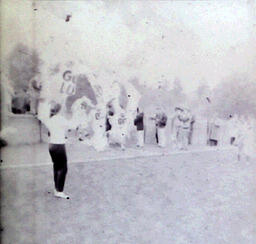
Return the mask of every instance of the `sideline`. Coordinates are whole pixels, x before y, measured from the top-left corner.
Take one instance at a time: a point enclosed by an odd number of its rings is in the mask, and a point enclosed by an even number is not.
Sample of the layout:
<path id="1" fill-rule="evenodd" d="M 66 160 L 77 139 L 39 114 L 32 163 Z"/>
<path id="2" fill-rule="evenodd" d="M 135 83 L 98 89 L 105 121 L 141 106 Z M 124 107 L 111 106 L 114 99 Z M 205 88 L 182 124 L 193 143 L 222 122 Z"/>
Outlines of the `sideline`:
<path id="1" fill-rule="evenodd" d="M 70 161 L 69 164 L 89 163 L 92 162 L 102 162 L 110 160 L 132 159 L 141 158 L 157 157 L 161 156 L 162 157 L 167 156 L 171 156 L 187 154 L 201 153 L 208 152 L 217 151 L 215 152 L 228 151 L 232 151 L 237 152 L 237 148 L 236 147 L 232 147 L 228 146 L 230 147 L 226 147 L 210 148 L 212 147 L 201 149 L 193 149 L 186 151 L 180 151 L 162 152 L 146 153 L 142 155 L 127 155 L 121 156 L 121 155 L 110 157 L 112 156 L 106 157 L 98 157 L 94 159 L 87 159 L 84 161 Z M 52 162 L 44 162 L 46 163 L 31 164 L 11 165 L 0 165 L 0 170 L 9 169 L 27 168 L 34 167 L 52 166 Z"/>

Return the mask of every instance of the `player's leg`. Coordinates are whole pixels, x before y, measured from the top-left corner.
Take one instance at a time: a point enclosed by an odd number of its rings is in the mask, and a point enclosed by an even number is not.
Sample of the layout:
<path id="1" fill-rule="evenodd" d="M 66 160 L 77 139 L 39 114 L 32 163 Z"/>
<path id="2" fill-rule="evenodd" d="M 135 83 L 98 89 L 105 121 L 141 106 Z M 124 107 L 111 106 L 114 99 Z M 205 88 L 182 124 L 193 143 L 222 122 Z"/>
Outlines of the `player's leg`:
<path id="1" fill-rule="evenodd" d="M 65 182 L 67 171 L 67 158 L 66 154 L 65 145 L 63 144 L 59 145 L 51 145 L 50 148 L 50 154 L 52 158 L 53 164 L 54 181 L 55 185 L 55 196 L 57 197 L 69 199 L 69 197 L 65 194 L 63 193 Z"/>
<path id="2" fill-rule="evenodd" d="M 137 146 L 139 147 L 143 147 L 144 145 L 144 130 L 138 130 L 137 133 Z"/>
<path id="3" fill-rule="evenodd" d="M 159 144 L 159 138 L 158 133 L 158 129 L 157 127 L 155 133 L 156 143 Z"/>
<path id="4" fill-rule="evenodd" d="M 159 141 L 159 146 L 161 147 L 165 147 L 166 145 L 166 141 L 165 128 L 160 128 L 158 129 L 158 133 L 159 139 L 158 137 Z"/>
<path id="5" fill-rule="evenodd" d="M 121 132 L 120 145 L 122 150 L 124 151 L 125 150 L 125 146 L 126 136 L 125 132 Z"/>

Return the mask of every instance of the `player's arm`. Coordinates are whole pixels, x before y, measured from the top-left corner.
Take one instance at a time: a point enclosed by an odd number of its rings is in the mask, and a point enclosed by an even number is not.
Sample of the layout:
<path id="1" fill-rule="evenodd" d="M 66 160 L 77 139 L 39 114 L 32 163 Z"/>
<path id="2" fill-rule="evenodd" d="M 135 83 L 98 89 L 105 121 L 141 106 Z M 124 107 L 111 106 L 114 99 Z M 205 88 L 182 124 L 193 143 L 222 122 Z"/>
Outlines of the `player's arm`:
<path id="1" fill-rule="evenodd" d="M 49 128 L 51 123 L 51 119 L 49 115 L 47 114 L 49 113 L 45 113 L 45 114 L 39 112 L 37 118 L 48 128 Z"/>

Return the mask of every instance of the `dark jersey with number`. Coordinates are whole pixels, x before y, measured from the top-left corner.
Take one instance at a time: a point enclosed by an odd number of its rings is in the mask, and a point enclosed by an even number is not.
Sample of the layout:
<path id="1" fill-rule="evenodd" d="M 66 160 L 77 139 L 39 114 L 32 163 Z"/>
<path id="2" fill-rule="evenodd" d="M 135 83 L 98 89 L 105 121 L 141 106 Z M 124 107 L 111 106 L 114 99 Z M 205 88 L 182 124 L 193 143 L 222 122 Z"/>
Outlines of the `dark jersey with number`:
<path id="1" fill-rule="evenodd" d="M 143 121 L 144 115 L 145 114 L 141 113 L 137 115 L 134 121 L 134 125 L 136 126 L 138 131 L 140 130 L 144 130 L 144 125 Z"/>

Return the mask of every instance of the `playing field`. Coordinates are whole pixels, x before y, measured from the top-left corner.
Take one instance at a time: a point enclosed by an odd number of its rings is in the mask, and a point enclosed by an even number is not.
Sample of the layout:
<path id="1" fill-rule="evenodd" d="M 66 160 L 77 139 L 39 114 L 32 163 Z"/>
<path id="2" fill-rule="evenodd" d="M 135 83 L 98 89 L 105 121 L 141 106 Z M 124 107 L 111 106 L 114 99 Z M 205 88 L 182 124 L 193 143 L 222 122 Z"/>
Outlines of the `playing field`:
<path id="1" fill-rule="evenodd" d="M 52 167 L 50 163 L 34 165 L 28 164 L 18 166 L 19 157 L 14 167 L 1 167 L 1 200 L 2 244 L 69 244 L 73 243 L 82 244 L 185 244 L 256 244 L 256 200 L 255 160 L 238 162 L 234 150 L 208 150 L 200 152 L 184 153 L 179 154 L 143 156 L 125 159 L 109 159 L 97 161 L 77 162 L 70 162 L 65 191 L 71 195 L 71 200 L 57 199 L 53 197 Z"/>

